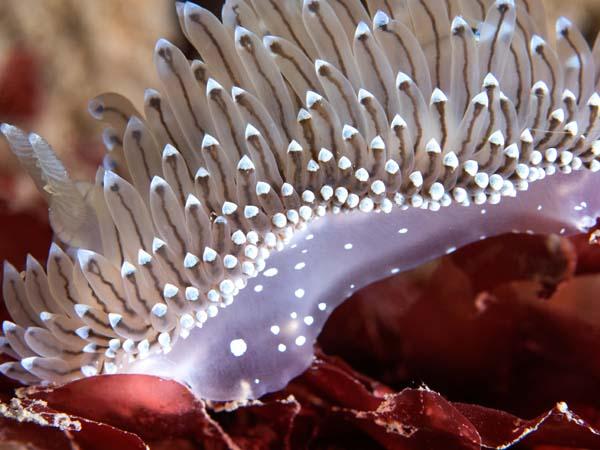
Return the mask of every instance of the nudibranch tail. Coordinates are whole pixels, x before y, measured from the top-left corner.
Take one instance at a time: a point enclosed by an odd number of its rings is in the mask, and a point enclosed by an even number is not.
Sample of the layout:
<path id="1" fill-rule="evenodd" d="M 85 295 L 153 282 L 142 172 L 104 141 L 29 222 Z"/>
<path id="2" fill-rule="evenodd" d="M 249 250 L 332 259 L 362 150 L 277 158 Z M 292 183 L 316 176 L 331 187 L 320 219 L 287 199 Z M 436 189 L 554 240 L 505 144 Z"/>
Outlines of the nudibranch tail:
<path id="1" fill-rule="evenodd" d="M 90 114 L 106 123 L 104 138 L 108 153 L 93 183 L 73 182 L 46 141 L 4 123 L 0 130 L 48 200 L 56 242 L 51 245 L 45 268 L 30 256 L 23 274 L 5 262 L 3 295 L 12 320 L 4 322 L 0 350 L 15 359 L 0 365 L 0 372 L 23 383 L 66 382 L 86 375 L 139 372 L 171 377 L 190 385 L 199 396 L 215 400 L 254 398 L 281 388 L 311 364 L 314 342 L 331 311 L 358 288 L 383 277 L 405 270 L 479 239 L 508 232 L 569 234 L 592 226 L 600 213 L 600 42 L 591 50 L 575 26 L 561 17 L 552 36 L 547 32 L 541 1 L 367 0 L 367 9 L 357 0 L 226 0 L 221 20 L 194 3 L 176 3 L 182 30 L 203 59 L 191 61 L 168 40 L 159 39 L 153 54 L 162 89 L 145 91 L 143 114 L 119 94 L 103 94 L 90 102 Z"/>

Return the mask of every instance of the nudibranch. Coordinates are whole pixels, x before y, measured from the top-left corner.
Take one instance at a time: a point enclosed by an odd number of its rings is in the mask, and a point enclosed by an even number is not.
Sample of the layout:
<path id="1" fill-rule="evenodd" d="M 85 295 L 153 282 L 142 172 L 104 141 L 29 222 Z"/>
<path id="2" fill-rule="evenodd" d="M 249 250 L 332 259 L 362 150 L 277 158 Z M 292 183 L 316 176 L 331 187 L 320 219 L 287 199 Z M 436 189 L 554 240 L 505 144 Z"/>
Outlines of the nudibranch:
<path id="1" fill-rule="evenodd" d="M 182 29 L 201 57 L 190 62 L 178 48 L 162 38 L 156 45 L 154 57 L 162 88 L 145 92 L 144 115 L 117 93 L 103 94 L 90 102 L 90 114 L 105 123 L 107 154 L 94 182 L 73 182 L 49 145 L 40 137 L 4 123 L 0 131 L 48 200 L 50 219 L 55 235 L 45 268 L 30 256 L 22 273 L 5 262 L 3 296 L 12 321 L 4 321 L 0 349 L 15 360 L 0 365 L 0 372 L 25 384 L 60 383 L 96 374 L 141 373 L 170 377 L 190 386 L 199 397 L 215 400 L 248 399 L 281 389 L 311 364 L 316 337 L 334 308 L 357 289 L 379 279 L 410 268 L 479 239 L 508 232 L 571 234 L 592 227 L 600 213 L 600 82 L 600 42 L 591 50 L 579 31 L 565 18 L 558 19 L 554 33 L 548 35 L 541 0 L 367 0 L 367 7 L 357 0 L 226 0 L 221 19 L 191 2 L 176 4 Z"/>

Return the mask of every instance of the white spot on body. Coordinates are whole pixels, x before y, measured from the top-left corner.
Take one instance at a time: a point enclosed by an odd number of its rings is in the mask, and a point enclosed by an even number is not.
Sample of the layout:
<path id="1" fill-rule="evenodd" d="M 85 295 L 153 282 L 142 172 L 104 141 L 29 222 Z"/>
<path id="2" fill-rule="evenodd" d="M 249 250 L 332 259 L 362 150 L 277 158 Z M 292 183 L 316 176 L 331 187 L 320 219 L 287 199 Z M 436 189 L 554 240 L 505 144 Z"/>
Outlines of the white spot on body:
<path id="1" fill-rule="evenodd" d="M 314 234 L 310 234 L 308 235 L 307 235 L 305 239 L 308 240 L 312 240 L 314 238 Z"/>
<path id="2" fill-rule="evenodd" d="M 347 243 L 344 245 L 344 249 L 349 250 L 351 250 L 353 248 L 353 244 L 349 243 Z"/>
<path id="3" fill-rule="evenodd" d="M 300 299 L 301 298 L 303 298 L 305 294 L 305 290 L 300 288 L 295 291 L 295 296 Z"/>
<path id="4" fill-rule="evenodd" d="M 270 327 L 271 334 L 278 335 L 280 331 L 280 327 L 276 325 L 274 325 Z"/>
<path id="5" fill-rule="evenodd" d="M 254 289 L 255 292 L 258 293 L 262 292 L 264 288 L 263 285 L 259 284 L 255 286 Z"/>
<path id="6" fill-rule="evenodd" d="M 278 271 L 278 269 L 276 268 L 270 268 L 264 271 L 264 276 L 267 277 L 273 277 L 277 275 Z"/>
<path id="7" fill-rule="evenodd" d="M 327 307 L 326 303 L 322 302 L 318 304 L 318 309 L 321 311 L 325 311 Z"/>
<path id="8" fill-rule="evenodd" d="M 304 323 L 308 326 L 312 325 L 314 322 L 314 318 L 311 316 L 306 316 L 304 319 Z"/>
<path id="9" fill-rule="evenodd" d="M 239 357 L 243 355 L 246 351 L 247 350 L 247 346 L 246 342 L 242 339 L 235 339 L 230 342 L 230 350 L 233 355 L 237 357 Z"/>
<path id="10" fill-rule="evenodd" d="M 287 348 L 286 345 L 282 344 L 279 344 L 278 347 L 277 346 L 279 352 L 285 352 Z"/>
<path id="11" fill-rule="evenodd" d="M 298 336 L 295 341 L 295 343 L 297 346 L 301 346 L 305 344 L 306 340 L 307 339 L 303 336 Z"/>
<path id="12" fill-rule="evenodd" d="M 405 234 L 409 231 L 408 230 L 407 228 L 402 228 L 398 230 L 398 233 L 401 234 Z"/>
<path id="13" fill-rule="evenodd" d="M 305 269 L 303 268 L 307 265 L 303 262 L 299 262 L 301 263 L 297 263 L 294 267 L 295 270 L 300 270 Z"/>

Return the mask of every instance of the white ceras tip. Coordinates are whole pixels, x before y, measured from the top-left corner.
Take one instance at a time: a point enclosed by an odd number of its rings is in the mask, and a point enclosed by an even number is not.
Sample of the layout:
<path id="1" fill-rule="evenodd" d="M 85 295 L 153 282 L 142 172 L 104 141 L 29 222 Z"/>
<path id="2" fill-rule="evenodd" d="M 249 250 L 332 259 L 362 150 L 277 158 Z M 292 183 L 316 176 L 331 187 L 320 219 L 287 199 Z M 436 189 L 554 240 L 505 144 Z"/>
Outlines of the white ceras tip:
<path id="1" fill-rule="evenodd" d="M 166 159 L 180 154 L 178 151 L 174 146 L 170 144 L 166 144 L 163 150 L 162 157 L 162 158 Z"/>
<path id="2" fill-rule="evenodd" d="M 163 289 L 163 297 L 167 299 L 169 299 L 173 298 L 178 294 L 179 290 L 179 288 L 170 283 L 166 283 Z"/>
<path id="3" fill-rule="evenodd" d="M 444 185 L 438 182 L 434 182 L 431 186 L 429 190 L 429 194 L 432 200 L 436 201 L 440 201 L 444 195 L 445 194 L 445 190 Z"/>
<path id="4" fill-rule="evenodd" d="M 395 115 L 391 123 L 391 127 L 392 129 L 399 128 L 406 129 L 408 125 L 407 124 L 405 120 L 399 115 Z"/>
<path id="5" fill-rule="evenodd" d="M 324 148 L 322 148 L 319 153 L 318 156 L 318 160 L 325 163 L 329 162 L 333 157 L 334 156 L 332 152 Z"/>
<path id="6" fill-rule="evenodd" d="M 419 171 L 413 171 L 409 176 L 409 178 L 411 182 L 414 186 L 418 188 L 422 186 L 423 184 L 423 176 L 421 172 Z"/>
<path id="7" fill-rule="evenodd" d="M 399 88 L 405 84 L 406 83 L 412 83 L 412 79 L 406 74 L 402 72 L 397 73 L 396 82 L 396 87 Z"/>
<path id="8" fill-rule="evenodd" d="M 271 191 L 271 187 L 268 183 L 260 181 L 256 183 L 256 194 L 260 196 L 262 195 L 266 195 Z"/>
<path id="9" fill-rule="evenodd" d="M 483 87 L 486 88 L 495 88 L 499 86 L 499 83 L 497 79 L 492 73 L 488 73 L 485 77 L 483 83 Z"/>
<path id="10" fill-rule="evenodd" d="M 435 88 L 431 96 L 430 103 L 431 105 L 439 103 L 446 103 L 448 100 L 447 96 L 445 95 L 443 91 L 438 88 Z"/>
<path id="11" fill-rule="evenodd" d="M 192 207 L 197 207 L 201 206 L 201 203 L 197 197 L 196 197 L 192 194 L 188 194 L 187 198 L 186 199 L 185 207 L 186 209 L 190 209 Z"/>
<path id="12" fill-rule="evenodd" d="M 359 168 L 355 173 L 355 177 L 361 182 L 367 182 L 369 178 L 369 174 L 367 170 L 363 168 Z"/>
<path id="13" fill-rule="evenodd" d="M 152 262 L 152 256 L 144 250 L 140 249 L 138 252 L 138 264 L 142 266 L 144 266 Z"/>
<path id="14" fill-rule="evenodd" d="M 473 177 L 477 174 L 479 167 L 478 163 L 474 160 L 467 160 L 463 165 L 463 170 L 469 175 Z"/>
<path id="15" fill-rule="evenodd" d="M 468 28 L 469 27 L 467 22 L 460 16 L 455 16 L 452 22 L 451 27 L 452 31 L 455 32 L 460 29 Z"/>
<path id="16" fill-rule="evenodd" d="M 435 138 L 432 138 L 426 145 L 426 152 L 428 153 L 437 154 L 441 154 L 442 149 L 441 149 L 440 145 Z"/>
<path id="17" fill-rule="evenodd" d="M 346 124 L 344 124 L 342 132 L 342 136 L 344 140 L 348 140 L 352 139 L 355 135 L 359 134 L 358 130 L 350 125 Z"/>
<path id="18" fill-rule="evenodd" d="M 153 253 L 155 253 L 159 252 L 162 248 L 166 246 L 166 243 L 162 240 L 156 237 L 154 237 L 152 243 L 152 249 Z"/>
<path id="19" fill-rule="evenodd" d="M 220 145 L 217 139 L 211 135 L 209 134 L 205 134 L 201 145 L 203 149 L 207 149 L 213 147 L 219 146 Z"/>
<path id="20" fill-rule="evenodd" d="M 191 253 L 187 253 L 184 258 L 184 266 L 186 269 L 190 269 L 194 267 L 198 264 L 199 260 L 199 258 L 193 254 Z"/>
<path id="21" fill-rule="evenodd" d="M 486 92 L 481 92 L 472 98 L 472 103 L 481 105 L 482 106 L 486 108 L 489 106 L 489 100 L 487 95 Z"/>
<path id="22" fill-rule="evenodd" d="M 490 136 L 488 140 L 491 144 L 498 146 L 504 146 L 505 142 L 505 139 L 503 133 L 499 130 L 498 130 L 493 133 Z"/>
<path id="23" fill-rule="evenodd" d="M 530 42 L 530 49 L 532 53 L 533 53 L 537 52 L 539 48 L 545 46 L 546 44 L 545 40 L 538 35 L 534 34 L 531 39 Z"/>
<path id="24" fill-rule="evenodd" d="M 383 139 L 378 135 L 372 139 L 369 145 L 371 149 L 381 150 L 381 151 L 385 150 L 385 143 Z"/>
<path id="25" fill-rule="evenodd" d="M 369 26 L 363 21 L 361 21 L 357 26 L 355 32 L 355 36 L 354 34 L 355 39 L 359 39 L 363 37 L 364 36 L 369 36 L 371 32 Z"/>
<path id="26" fill-rule="evenodd" d="M 202 258 L 204 262 L 210 263 L 215 261 L 218 255 L 218 253 L 213 249 L 209 247 L 205 247 L 204 251 L 203 252 L 203 258 Z"/>
<path id="27" fill-rule="evenodd" d="M 370 100 L 374 98 L 373 94 L 372 94 L 368 91 L 362 88 L 360 89 L 359 89 L 357 98 L 360 103 L 364 103 L 366 99 L 367 100 Z"/>
<path id="28" fill-rule="evenodd" d="M 123 278 L 128 277 L 135 274 L 137 269 L 136 269 L 134 265 L 126 261 L 125 260 L 121 267 L 121 275 Z"/>
<path id="29" fill-rule="evenodd" d="M 400 167 L 398 163 L 394 160 L 390 159 L 386 163 L 384 168 L 387 173 L 393 175 L 395 175 L 400 169 Z"/>
<path id="30" fill-rule="evenodd" d="M 453 170 L 456 170 L 460 162 L 456 154 L 452 151 L 450 151 L 443 157 L 442 162 L 444 166 L 449 168 Z"/>
<path id="31" fill-rule="evenodd" d="M 307 91 L 306 96 L 306 104 L 309 109 L 312 109 L 315 104 L 321 102 L 323 99 L 323 97 L 317 93 L 313 91 Z"/>
<path id="32" fill-rule="evenodd" d="M 248 139 L 252 137 L 258 136 L 262 136 L 259 130 L 254 126 L 252 124 L 248 123 L 245 130 L 245 138 Z"/>
<path id="33" fill-rule="evenodd" d="M 82 318 L 86 315 L 90 308 L 90 306 L 85 304 L 75 304 L 74 306 L 74 310 L 76 314 L 79 318 Z"/>
<path id="34" fill-rule="evenodd" d="M 237 169 L 243 171 L 255 170 L 255 167 L 248 155 L 244 155 L 240 160 L 237 165 Z"/>
<path id="35" fill-rule="evenodd" d="M 244 209 L 244 214 L 245 218 L 249 219 L 257 216 L 260 212 L 259 208 L 253 205 L 247 205 Z"/>
<path id="36" fill-rule="evenodd" d="M 347 170 L 351 168 L 352 166 L 352 164 L 350 160 L 345 156 L 343 156 L 339 159 L 338 164 L 338 168 L 342 170 Z"/>
<path id="37" fill-rule="evenodd" d="M 236 212 L 238 208 L 238 207 L 235 203 L 227 201 L 225 201 L 222 206 L 222 214 L 227 216 L 232 214 Z"/>
<path id="38" fill-rule="evenodd" d="M 209 78 L 207 82 L 207 86 L 206 91 L 207 94 L 211 94 L 213 90 L 223 90 L 223 86 L 214 79 L 213 78 Z"/>
<path id="39" fill-rule="evenodd" d="M 389 24 L 390 20 L 389 16 L 383 11 L 379 10 L 378 9 L 374 16 L 373 21 L 373 26 L 376 28 L 382 28 Z"/>
<path id="40" fill-rule="evenodd" d="M 292 140 L 289 144 L 287 150 L 288 153 L 293 152 L 302 152 L 303 150 L 302 146 L 295 140 Z"/>
<path id="41" fill-rule="evenodd" d="M 116 328 L 123 318 L 123 316 L 119 314 L 115 313 L 109 313 L 108 316 L 109 322 L 111 326 L 113 329 Z"/>

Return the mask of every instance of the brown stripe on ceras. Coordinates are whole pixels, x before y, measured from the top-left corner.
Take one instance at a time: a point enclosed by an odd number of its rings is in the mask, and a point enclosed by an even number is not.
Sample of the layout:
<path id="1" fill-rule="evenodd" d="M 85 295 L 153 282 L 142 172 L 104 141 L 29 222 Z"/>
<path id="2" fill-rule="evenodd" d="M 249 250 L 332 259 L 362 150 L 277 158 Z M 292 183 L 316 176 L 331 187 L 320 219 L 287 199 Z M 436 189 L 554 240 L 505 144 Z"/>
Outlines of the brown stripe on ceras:
<path id="1" fill-rule="evenodd" d="M 277 104 L 277 108 L 278 110 L 275 115 L 275 120 L 278 120 L 282 127 L 288 141 L 292 141 L 292 134 L 285 119 L 284 109 L 280 98 L 276 94 L 276 89 L 271 80 L 266 75 L 261 66 L 255 53 L 251 38 L 246 35 L 241 35 L 239 42 L 251 56 L 254 62 L 254 65 L 260 75 L 269 86 L 269 88 Z"/>
<path id="2" fill-rule="evenodd" d="M 310 110 L 317 112 L 322 119 L 326 122 L 329 129 L 329 140 L 331 144 L 332 149 L 331 149 L 337 161 L 340 156 L 340 150 L 337 145 L 335 134 L 335 128 L 332 120 L 327 110 L 322 105 L 321 101 L 315 102 Z M 317 156 L 314 161 L 318 159 L 318 151 L 315 147 L 315 152 Z"/>
<path id="3" fill-rule="evenodd" d="M 550 116 L 550 123 L 547 131 L 543 138 L 536 144 L 536 148 L 540 148 L 547 144 L 554 135 L 554 134 L 562 122 L 555 118 L 556 117 Z M 510 142 L 508 139 L 506 142 Z"/>
<path id="4" fill-rule="evenodd" d="M 265 174 L 270 185 L 274 188 L 279 188 L 274 181 L 276 178 L 271 171 L 266 159 L 266 152 L 268 149 L 263 148 L 263 146 L 258 135 L 250 135 L 247 139 L 259 155 L 260 160 L 262 166 L 266 173 Z M 274 154 L 277 152 L 271 152 L 273 153 L 276 158 L 278 167 L 285 167 L 284 161 L 280 163 L 280 159 Z"/>
<path id="5" fill-rule="evenodd" d="M 110 112 L 117 114 L 125 123 L 125 125 L 127 124 L 130 118 L 130 116 L 129 116 L 119 109 L 115 107 L 109 106 L 110 107 L 101 106 L 95 110 L 96 113 L 101 112 L 99 113 Z"/>
<path id="6" fill-rule="evenodd" d="M 87 270 L 91 273 L 97 276 L 102 284 L 109 288 L 114 298 L 118 300 L 122 307 L 124 311 L 130 315 L 135 315 L 135 311 L 131 309 L 126 299 L 121 296 L 115 287 L 112 282 L 108 281 L 104 276 L 96 260 L 92 258 L 87 264 Z"/>
<path id="7" fill-rule="evenodd" d="M 12 278 L 9 282 L 10 287 L 12 288 L 13 292 L 15 298 L 19 304 L 20 305 L 25 305 L 26 299 L 22 299 L 19 294 L 15 282 Z M 39 318 L 35 317 L 35 310 L 34 312 L 34 316 L 31 316 L 28 308 L 22 307 L 22 309 L 25 314 L 30 321 L 35 324 L 39 322 Z"/>
<path id="8" fill-rule="evenodd" d="M 353 151 L 353 154 L 351 160 L 355 169 L 358 169 L 362 167 L 362 160 L 363 150 L 360 145 L 360 141 L 358 132 L 350 137 L 351 138 L 345 141 L 349 143 Z"/>
<path id="9" fill-rule="evenodd" d="M 293 151 L 288 153 L 293 170 L 292 179 L 288 181 L 293 185 L 296 190 L 302 187 L 302 176 L 304 171 L 304 167 L 302 167 L 302 151 Z"/>
<path id="10" fill-rule="evenodd" d="M 158 54 L 165 62 L 178 81 L 179 86 L 182 93 L 188 110 L 191 116 L 193 121 L 196 128 L 201 134 L 205 134 L 204 128 L 200 125 L 195 113 L 192 107 L 190 98 L 182 79 L 181 76 L 175 69 L 173 62 L 171 51 L 169 48 L 162 48 L 158 50 Z"/>
<path id="11" fill-rule="evenodd" d="M 242 191 L 239 195 L 239 199 L 242 207 L 248 205 L 253 204 L 253 199 L 255 199 L 254 190 L 254 184 L 252 182 L 254 172 L 254 169 L 250 169 L 246 170 L 239 168 L 237 170 L 238 176 L 238 180 L 237 187 Z"/>
<path id="12" fill-rule="evenodd" d="M 174 137 L 173 134 L 165 120 L 163 112 L 161 106 L 161 99 L 156 97 L 152 97 L 149 102 L 149 106 L 156 110 L 159 116 L 159 120 L 168 137 L 172 144 L 174 146 L 179 149 L 183 148 L 177 141 Z"/>
<path id="13" fill-rule="evenodd" d="M 384 97 L 383 100 L 384 107 L 388 117 L 392 117 L 393 114 L 391 102 L 391 98 L 386 85 L 381 74 L 379 65 L 377 63 L 370 47 L 367 43 L 369 35 L 365 33 L 358 36 L 358 41 L 363 45 L 364 49 L 367 54 L 370 61 L 371 67 L 374 69 L 377 80 L 380 84 L 382 88 Z M 352 117 L 356 127 L 359 125 L 355 117 Z"/>
<path id="14" fill-rule="evenodd" d="M 517 14 L 516 20 L 516 24 L 517 28 L 523 36 L 524 40 L 526 44 L 530 42 L 531 37 L 529 33 L 528 33 L 523 25 L 520 20 L 520 16 Z M 534 71 L 533 57 L 529 49 L 525 52 L 529 62 L 530 79 L 533 84 L 535 76 Z"/>
<path id="15" fill-rule="evenodd" d="M 110 186 L 110 190 L 115 193 L 120 202 L 122 206 L 126 211 L 134 227 L 135 232 L 138 240 L 138 248 L 143 248 L 144 246 L 142 235 L 139 226 L 131 209 L 127 204 L 121 195 L 119 187 L 117 183 L 115 183 Z M 117 232 L 118 235 L 118 229 Z"/>
<path id="16" fill-rule="evenodd" d="M 375 128 L 375 136 L 384 136 L 385 131 L 379 127 L 379 122 L 377 119 L 377 111 L 375 107 L 372 102 L 372 97 L 366 95 L 359 103 L 364 107 L 368 114 L 370 118 L 371 122 Z"/>
<path id="17" fill-rule="evenodd" d="M 576 103 L 571 96 L 564 96 L 563 101 L 565 105 L 567 112 L 567 116 L 565 122 L 566 123 L 572 122 L 576 112 Z"/>
<path id="18" fill-rule="evenodd" d="M 556 81 L 557 77 L 554 71 L 552 66 L 548 60 L 544 50 L 545 50 L 545 44 L 543 45 L 539 45 L 535 50 L 537 54 L 541 57 L 549 72 L 551 77 L 551 84 L 549 94 L 549 103 L 545 118 L 549 116 L 552 110 L 553 106 L 554 96 L 556 88 Z M 537 128 L 536 126 L 532 128 Z"/>
<path id="19" fill-rule="evenodd" d="M 578 93 L 577 97 L 578 101 L 582 102 L 583 90 L 583 74 L 584 66 L 583 59 L 580 53 L 572 41 L 570 37 L 568 28 L 564 28 L 560 31 L 562 36 L 575 54 L 578 60 Z"/>
<path id="20" fill-rule="evenodd" d="M 245 146 L 239 141 L 238 137 L 238 133 L 235 132 L 235 128 L 234 121 L 231 117 L 223 99 L 220 95 L 223 95 L 223 89 L 213 89 L 209 94 L 211 98 L 221 111 L 221 112 L 226 118 L 228 128 L 231 132 L 236 150 L 238 159 L 240 159 L 245 153 Z"/>
<path id="21" fill-rule="evenodd" d="M 235 201 L 236 198 L 234 193 L 231 193 L 230 188 L 230 183 L 227 182 L 231 175 L 231 174 L 225 172 L 222 162 L 216 155 L 217 150 L 217 146 L 212 145 L 204 148 L 213 162 L 217 167 L 218 172 L 223 185 L 224 193 L 225 200 L 231 201 Z"/>
<path id="22" fill-rule="evenodd" d="M 175 179 L 176 187 L 176 192 L 182 205 L 185 205 L 186 199 L 186 193 L 184 190 L 182 182 L 179 174 L 176 154 L 169 154 L 165 159 L 166 163 L 168 164 L 172 171 L 173 175 Z"/>
<path id="23" fill-rule="evenodd" d="M 269 0 L 269 3 L 275 11 L 289 32 L 291 36 L 294 41 L 301 49 L 307 56 L 309 56 L 308 52 L 304 46 L 302 45 L 302 41 L 298 37 L 295 32 L 293 28 L 279 6 L 280 0 L 275 1 Z"/>
<path id="24" fill-rule="evenodd" d="M 306 83 L 312 89 L 316 88 L 311 84 L 311 81 L 304 71 L 302 69 L 300 64 L 294 59 L 292 55 L 287 54 L 279 43 L 274 41 L 269 44 L 269 50 L 274 54 L 290 62 L 295 68 L 297 73 L 303 78 Z"/>
<path id="25" fill-rule="evenodd" d="M 62 258 L 59 256 L 55 256 L 54 259 L 57 267 L 58 275 L 62 281 L 63 287 L 64 292 L 66 293 L 66 297 L 69 302 L 73 305 L 79 303 L 75 299 L 71 294 L 69 287 L 69 281 L 68 277 L 64 273 L 62 265 L 61 266 Z"/>
<path id="26" fill-rule="evenodd" d="M 432 12 L 426 3 L 422 0 L 420 2 L 426 13 L 430 21 L 432 26 L 432 30 L 434 34 L 435 42 L 435 49 L 436 53 L 435 66 L 436 86 L 441 88 L 440 82 L 441 80 L 440 74 L 441 58 L 440 37 L 435 18 Z"/>
<path id="27" fill-rule="evenodd" d="M 412 54 L 410 53 L 408 48 L 401 37 L 398 33 L 393 31 L 388 28 L 387 24 L 383 24 L 379 29 L 390 34 L 395 37 L 395 38 L 402 48 L 405 55 L 405 57 L 408 62 L 410 69 L 409 75 L 411 79 L 416 80 L 416 69 Z"/>
<path id="28" fill-rule="evenodd" d="M 488 60 L 486 73 L 492 73 L 492 63 L 495 56 L 496 51 L 496 47 L 501 30 L 503 25 L 506 18 L 506 15 L 510 8 L 508 4 L 503 3 L 498 6 L 498 10 L 500 13 L 500 19 L 497 26 L 492 40 L 491 47 L 490 55 Z"/>
<path id="29" fill-rule="evenodd" d="M 334 50 L 339 67 L 344 76 L 348 79 L 348 71 L 346 67 L 340 51 L 338 47 L 334 37 L 331 31 L 327 27 L 321 15 L 320 6 L 319 2 L 315 1 L 311 1 L 308 5 L 308 10 L 314 14 L 317 18 L 322 28 L 325 32 Z"/>
<path id="30" fill-rule="evenodd" d="M 414 147 L 415 154 L 420 145 L 423 135 L 423 127 L 418 116 L 417 102 L 415 98 L 413 93 L 410 88 L 410 82 L 406 81 L 399 85 L 399 89 L 405 93 L 409 98 L 413 112 L 413 118 L 415 122 L 417 129 L 416 138 L 414 143 Z"/>
<path id="31" fill-rule="evenodd" d="M 463 85 L 466 93 L 465 104 L 462 110 L 463 115 L 467 109 L 472 96 L 471 88 L 468 81 L 469 67 L 470 62 L 469 58 L 467 42 L 465 35 L 465 29 L 463 25 L 452 29 L 453 35 L 459 37 L 461 41 L 463 54 L 464 54 L 464 61 L 462 69 L 462 75 Z"/>
<path id="32" fill-rule="evenodd" d="M 447 102 L 443 101 L 441 102 L 437 102 L 434 104 L 439 117 L 440 125 L 441 126 L 442 138 L 440 144 L 441 149 L 443 150 L 446 144 L 448 132 L 445 111 Z"/>
<path id="33" fill-rule="evenodd" d="M 42 291 L 39 279 L 39 273 L 34 269 L 30 271 L 33 275 L 34 280 L 33 281 L 36 288 L 37 294 L 41 301 L 45 309 L 45 311 L 51 312 L 55 312 L 59 313 L 61 311 L 52 311 L 50 308 L 50 299 L 46 298 L 46 297 Z"/>
<path id="34" fill-rule="evenodd" d="M 585 131 L 584 131 L 583 135 L 588 136 L 589 136 L 597 124 L 599 115 L 599 109 L 598 105 L 589 105 L 590 113 L 588 124 Z"/>
<path id="35" fill-rule="evenodd" d="M 168 226 L 172 231 L 175 237 L 183 252 L 186 252 L 186 244 L 184 238 L 180 235 L 179 231 L 175 225 L 167 207 L 165 197 L 165 191 L 164 186 L 159 184 L 155 189 L 155 190 L 160 200 L 160 205 L 163 212 L 167 221 Z"/>
<path id="36" fill-rule="evenodd" d="M 158 298 L 162 298 L 162 289 L 161 284 L 158 278 L 158 277 L 154 271 L 154 266 L 153 261 L 149 261 L 141 266 L 147 270 L 147 272 L 152 280 L 152 286 L 154 290 L 158 297 Z"/>
<path id="37" fill-rule="evenodd" d="M 387 10 L 388 10 L 389 16 L 393 19 L 395 19 L 394 14 L 393 8 L 392 7 L 389 1 L 390 0 L 384 0 L 384 4 Z"/>
<path id="38" fill-rule="evenodd" d="M 353 16 L 351 11 L 347 4 L 347 0 L 334 0 L 338 5 L 342 7 L 344 11 L 350 19 L 352 23 L 356 26 L 358 22 L 358 20 Z"/>
<path id="39" fill-rule="evenodd" d="M 412 150 L 407 148 L 406 141 L 406 135 L 405 137 L 406 128 L 401 126 L 393 126 L 392 130 L 399 142 L 399 149 L 398 154 L 400 158 L 399 164 L 401 168 L 403 178 L 407 176 L 410 171 L 411 171 L 414 164 L 414 154 Z"/>
<path id="40" fill-rule="evenodd" d="M 534 94 L 537 98 L 537 106 L 536 113 L 533 124 L 531 128 L 532 133 L 535 135 L 535 133 L 538 129 L 542 120 L 543 116 L 542 109 L 543 105 L 544 91 L 541 87 L 535 90 Z"/>
<path id="41" fill-rule="evenodd" d="M 494 107 L 495 97 L 495 93 L 497 86 L 493 85 L 485 87 L 488 99 L 488 101 L 489 109 L 488 107 L 489 117 L 488 126 L 483 136 L 481 141 L 476 148 L 476 152 L 479 152 L 487 142 L 488 138 L 495 129 L 496 125 L 496 111 Z"/>
<path id="42" fill-rule="evenodd" d="M 473 115 L 471 120 L 467 129 L 467 135 L 461 144 L 459 151 L 457 152 L 457 156 L 459 157 L 466 152 L 466 148 L 471 142 L 473 135 L 475 123 L 485 108 L 485 106 L 479 102 L 475 102 L 474 106 Z"/>
<path id="43" fill-rule="evenodd" d="M 136 278 L 136 274 L 132 272 L 133 273 L 126 274 L 125 277 L 129 283 L 133 286 L 136 298 L 138 299 L 143 306 L 146 313 L 150 315 L 151 309 L 148 305 L 148 301 L 144 297 L 141 292 Z"/>
<path id="44" fill-rule="evenodd" d="M 352 109 L 350 101 L 345 94 L 342 87 L 337 79 L 331 75 L 331 71 L 326 65 L 322 65 L 318 70 L 318 74 L 326 78 L 330 82 L 335 85 L 336 88 L 342 97 L 347 110 L 348 110 L 351 117 L 353 123 L 351 125 L 358 128 L 360 124 Z M 387 89 L 386 91 L 386 102 L 387 100 Z M 378 78 L 380 82 L 382 78 Z M 376 69 L 378 74 L 379 75 L 378 69 Z M 385 91 L 385 85 L 384 88 Z"/>
<path id="45" fill-rule="evenodd" d="M 152 175 L 150 171 L 146 157 L 145 150 L 141 144 L 141 140 L 142 134 L 140 130 L 135 130 L 132 132 L 132 136 L 137 146 L 139 151 L 139 155 L 141 158 L 146 176 L 149 179 Z"/>
<path id="46" fill-rule="evenodd" d="M 315 133 L 312 122 L 312 118 L 310 117 L 298 121 L 302 129 L 303 136 L 306 141 L 309 145 L 309 150 L 311 154 L 311 158 L 316 161 L 318 158 L 318 152 Z"/>
<path id="47" fill-rule="evenodd" d="M 510 47 L 510 51 L 512 56 L 515 63 L 516 74 L 517 78 L 517 86 L 516 99 L 517 101 L 515 107 L 517 113 L 519 113 L 522 105 L 522 99 L 524 87 L 523 80 L 521 72 L 521 65 L 516 51 L 514 47 L 514 41 Z"/>
<path id="48" fill-rule="evenodd" d="M 199 25 L 203 30 L 210 40 L 212 44 L 216 49 L 222 62 L 225 69 L 231 81 L 232 85 L 240 86 L 240 80 L 238 80 L 227 59 L 218 41 L 210 31 L 206 25 L 202 23 L 198 14 L 192 13 L 194 14 L 189 15 L 189 19 L 193 22 Z M 237 18 L 237 12 L 236 15 Z"/>
<path id="49" fill-rule="evenodd" d="M 506 125 L 505 134 L 505 142 L 511 143 L 513 139 L 513 130 L 511 125 L 510 116 L 510 101 L 505 97 L 501 96 L 500 101 L 501 110 L 503 114 Z"/>
<path id="50" fill-rule="evenodd" d="M 194 180 L 195 187 L 199 192 L 199 197 L 204 200 L 204 203 L 207 208 L 209 212 L 209 215 L 213 216 L 220 211 L 218 204 L 213 204 L 213 201 L 211 197 L 210 180 L 210 173 L 206 176 L 196 176 Z"/>

